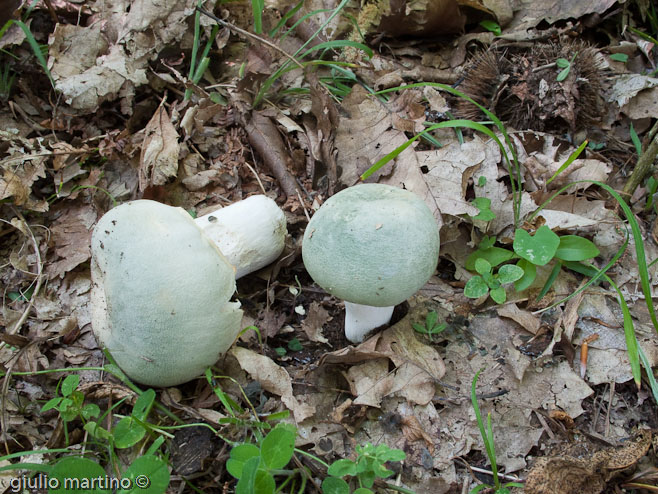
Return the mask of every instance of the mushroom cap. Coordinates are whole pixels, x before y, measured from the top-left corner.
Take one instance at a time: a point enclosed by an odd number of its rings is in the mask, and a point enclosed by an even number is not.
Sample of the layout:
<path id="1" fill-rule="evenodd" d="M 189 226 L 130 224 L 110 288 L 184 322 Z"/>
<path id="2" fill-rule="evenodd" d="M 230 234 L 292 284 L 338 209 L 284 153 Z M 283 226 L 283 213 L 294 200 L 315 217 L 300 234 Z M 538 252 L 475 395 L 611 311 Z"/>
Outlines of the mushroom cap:
<path id="1" fill-rule="evenodd" d="M 170 386 L 180 384 L 202 374 L 206 367 L 213 364 L 233 343 L 239 332 L 242 314 L 239 303 L 228 302 L 235 290 L 234 268 L 229 264 L 214 243 L 205 236 L 185 210 L 146 200 L 139 200 L 119 205 L 104 215 L 95 227 L 92 237 L 92 327 L 99 344 L 107 348 L 125 373 L 135 381 L 152 386 Z"/>
<path id="2" fill-rule="evenodd" d="M 436 268 L 440 243 L 437 223 L 427 205 L 416 195 L 406 190 L 382 184 L 362 184 L 345 189 L 328 199 L 314 215 L 308 225 L 304 234 L 302 255 L 305 267 L 315 282 L 328 292 L 344 300 L 359 304 L 380 307 L 392 306 L 403 302 L 425 284 Z"/>

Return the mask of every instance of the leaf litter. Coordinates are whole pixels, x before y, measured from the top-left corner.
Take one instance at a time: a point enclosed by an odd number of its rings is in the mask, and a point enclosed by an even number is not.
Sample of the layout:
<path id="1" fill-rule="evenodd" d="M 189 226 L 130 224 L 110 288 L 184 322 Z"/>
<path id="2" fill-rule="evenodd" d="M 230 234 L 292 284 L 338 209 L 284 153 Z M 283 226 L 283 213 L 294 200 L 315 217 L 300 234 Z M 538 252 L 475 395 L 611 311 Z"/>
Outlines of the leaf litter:
<path id="1" fill-rule="evenodd" d="M 457 492 L 471 481 L 463 464 L 487 465 L 470 398 L 471 378 L 484 367 L 477 391 L 484 414 L 491 412 L 498 465 L 526 479 L 531 492 L 600 492 L 649 453 L 657 407 L 648 393 L 633 388 L 619 306 L 609 290 L 594 286 L 565 305 L 538 312 L 576 290 L 581 279 L 563 269 L 544 300 L 533 300 L 550 273 L 540 268 L 534 286 L 500 306 L 463 297 L 467 258 L 481 240 L 476 230 L 511 239 L 514 223 L 508 173 L 497 144 L 481 135 L 443 130 L 433 133 L 441 148 L 419 140 L 369 179 L 409 189 L 424 199 L 440 223 L 442 243 L 440 270 L 390 327 L 357 346 L 348 345 L 342 333 L 342 305 L 313 284 L 301 265 L 300 242 L 307 215 L 340 187 L 354 185 L 372 164 L 422 130 L 428 117 L 450 111 L 451 99 L 430 88 L 403 91 L 383 101 L 370 96 L 365 87 L 389 87 L 422 80 L 454 83 L 474 41 L 492 43 L 491 33 L 470 33 L 454 39 L 456 48 L 423 37 L 428 29 L 446 34 L 460 32 L 476 10 L 501 22 L 508 43 L 534 41 L 544 20 L 553 36 L 570 29 L 555 21 L 605 13 L 615 2 L 594 2 L 584 6 L 497 3 L 488 7 L 445 1 L 440 8 L 459 13 L 447 24 L 423 1 L 409 12 L 380 10 L 376 1 L 357 13 L 370 40 L 388 36 L 390 55 L 380 52 L 369 62 L 356 53 L 351 61 L 362 80 L 340 103 L 333 100 L 316 77 L 308 77 L 309 97 L 259 110 L 252 109 L 253 88 L 272 73 L 280 55 L 221 30 L 215 42 L 229 77 L 216 93 L 229 102 L 228 107 L 211 100 L 208 88 L 196 88 L 192 101 L 182 102 L 185 49 L 189 52 L 194 2 L 88 2 L 79 12 L 93 22 L 53 25 L 48 44 L 49 67 L 62 101 L 56 110 L 42 91 L 30 99 L 29 83 L 13 94 L 13 114 L 2 108 L 0 198 L 3 202 L 2 246 L 3 268 L 0 278 L 5 296 L 1 317 L 4 328 L 18 328 L 17 339 L 0 349 L 3 366 L 14 371 L 102 365 L 104 358 L 90 331 L 88 262 L 90 230 L 114 200 L 147 198 L 200 211 L 263 191 L 284 205 L 290 232 L 284 261 L 237 284 L 248 324 L 256 322 L 266 340 L 261 348 L 253 338 L 241 340 L 219 364 L 264 411 L 290 410 L 299 430 L 297 444 L 328 460 L 350 457 L 356 444 L 378 441 L 407 452 L 401 480 L 417 492 Z M 652 114 L 657 80 L 609 63 L 613 81 L 605 96 L 609 109 L 601 118 L 613 136 L 608 153 L 593 152 L 576 161 L 549 186 L 548 182 L 576 147 L 560 134 L 509 128 L 523 170 L 522 217 L 538 208 L 558 186 L 580 179 L 619 184 L 619 169 L 631 150 L 629 126 Z M 553 200 L 540 214 L 551 229 L 590 237 L 608 260 L 625 241 L 624 226 L 604 194 L 584 183 Z M 3 399 L 7 434 L 26 450 L 63 445 L 62 424 L 54 415 L 43 416 L 33 401 L 53 397 L 58 375 L 12 377 Z M 611 273 L 632 309 L 637 336 L 651 366 L 658 365 L 657 339 L 639 289 L 636 253 L 630 248 Z M 202 382 L 160 392 L 164 403 L 184 416 L 218 425 L 224 414 L 216 396 Z M 86 400 L 109 403 L 134 396 L 129 390 L 94 371 L 80 371 Z M 434 309 L 449 327 L 431 341 L 411 329 Z M 477 214 L 474 198 L 489 198 L 496 219 L 487 223 L 469 218 Z M 249 8 L 227 5 L 226 18 L 250 27 Z M 354 35 L 348 23 L 335 19 L 323 36 Z M 585 377 L 581 377 L 579 356 L 584 340 L 591 335 Z M 272 349 L 286 346 L 296 336 L 305 348 L 279 356 Z M 304 88 L 302 73 L 293 71 L 282 79 L 289 87 Z M 211 448 L 185 472 L 195 473 L 216 452 Z M 658 258 L 658 249 L 648 236 L 644 243 L 648 260 Z M 416 36 L 413 43 L 390 37 L 392 24 L 402 34 Z M 29 230 L 21 226 L 9 204 L 29 217 Z M 242 82 L 231 68 L 247 58 Z M 46 282 L 32 300 L 27 295 L 40 277 Z M 649 269 L 652 290 L 657 290 L 658 266 Z M 229 383 L 225 391 L 239 400 L 240 390 Z M 19 36 L 6 39 L 19 48 L 23 40 Z M 575 491 L 573 478 L 587 478 Z M 32 403 L 24 409 L 17 405 L 27 397 Z M 302 43 L 294 34 L 285 43 Z M 629 51 L 640 57 L 637 42 Z M 644 203 L 635 197 L 636 213 Z M 577 424 L 577 432 L 560 424 Z"/>

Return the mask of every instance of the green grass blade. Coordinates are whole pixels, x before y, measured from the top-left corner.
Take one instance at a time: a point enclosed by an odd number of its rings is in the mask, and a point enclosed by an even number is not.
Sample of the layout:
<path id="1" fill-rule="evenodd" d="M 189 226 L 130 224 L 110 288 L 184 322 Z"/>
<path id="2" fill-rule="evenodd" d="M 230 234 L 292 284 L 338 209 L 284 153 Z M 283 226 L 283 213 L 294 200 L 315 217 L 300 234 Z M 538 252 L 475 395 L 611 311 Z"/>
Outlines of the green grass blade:
<path id="1" fill-rule="evenodd" d="M 569 157 L 560 167 L 550 179 L 546 183 L 546 187 L 569 166 L 573 163 L 587 146 L 589 141 L 585 140 Z"/>
<path id="2" fill-rule="evenodd" d="M 305 0 L 300 0 L 294 7 L 287 12 L 269 33 L 268 33 L 270 37 L 274 37 L 279 30 L 285 25 L 288 20 L 294 16 L 294 14 L 298 12 L 303 6 Z M 295 26 L 299 23 L 299 21 L 290 29 L 293 30 Z"/>
<path id="3" fill-rule="evenodd" d="M 621 292 L 615 283 L 606 275 L 604 275 L 605 280 L 609 283 L 617 293 L 623 316 L 623 324 L 625 337 L 631 370 L 638 391 L 641 387 L 641 374 L 640 361 L 638 349 L 638 344 L 632 319 L 628 306 Z"/>
<path id="4" fill-rule="evenodd" d="M 323 13 L 330 12 L 332 9 L 319 9 L 308 13 L 304 15 L 298 20 L 281 36 L 281 40 L 285 39 L 289 34 L 293 32 L 296 27 L 302 23 L 307 19 L 316 15 Z M 303 1 L 299 3 L 303 4 Z"/>
<path id="5" fill-rule="evenodd" d="M 461 98 L 477 106 L 493 123 L 498 129 L 503 136 L 503 139 L 513 158 L 510 159 L 505 147 L 496 139 L 497 144 L 498 144 L 505 159 L 505 163 L 510 176 L 514 209 L 515 226 L 518 225 L 521 208 L 521 178 L 517 152 L 509 136 L 503 123 L 492 112 L 463 93 L 445 84 L 425 82 L 421 82 L 387 89 L 374 93 L 374 95 L 381 95 L 390 92 L 406 89 L 424 87 L 433 87 L 447 92 L 453 95 Z"/>
<path id="6" fill-rule="evenodd" d="M 331 49 L 336 49 L 346 47 L 351 47 L 356 48 L 362 51 L 370 58 L 374 55 L 373 50 L 366 45 L 362 43 L 357 42 L 348 40 L 335 40 L 320 43 L 316 45 L 304 52 L 301 56 L 301 58 L 304 58 L 312 53 L 320 50 Z"/>
<path id="7" fill-rule="evenodd" d="M 21 21 L 16 20 L 12 20 L 7 23 L 12 22 L 19 26 L 23 31 L 26 37 L 26 39 L 39 63 L 47 76 L 53 88 L 55 88 L 55 84 L 47 65 L 47 62 L 41 50 L 40 46 L 34 37 L 26 24 Z"/>
<path id="8" fill-rule="evenodd" d="M 635 28 L 628 26 L 628 29 L 646 41 L 648 41 L 652 43 L 657 46 L 658 46 L 658 40 L 657 40 L 651 36 Z"/>
<path id="9" fill-rule="evenodd" d="M 487 127 L 482 124 L 468 120 L 451 120 L 434 124 L 408 140 L 404 143 L 380 159 L 361 175 L 361 180 L 365 180 L 389 162 L 397 157 L 400 153 L 406 149 L 415 141 L 434 130 L 442 128 L 469 128 L 484 133 L 492 139 L 499 145 L 506 159 L 507 159 L 507 154 L 498 137 Z"/>
<path id="10" fill-rule="evenodd" d="M 253 102 L 252 107 L 256 108 L 264 98 L 268 90 L 281 75 L 286 68 L 291 64 L 290 60 L 288 60 L 264 82 L 255 97 Z M 344 8 L 348 4 L 350 0 L 341 0 L 340 4 L 332 11 L 332 13 L 304 44 L 293 54 L 293 58 L 306 49 L 307 47 Z"/>
<path id="11" fill-rule="evenodd" d="M 641 156 L 642 152 L 642 145 L 638 135 L 637 134 L 633 126 L 632 122 L 631 121 L 630 128 L 630 134 L 631 140 L 633 143 L 638 157 Z"/>
<path id="12" fill-rule="evenodd" d="M 537 297 L 537 300 L 539 300 L 545 296 L 548 292 L 557 278 L 560 272 L 562 264 L 561 262 L 557 262 L 553 268 L 546 282 Z"/>
<path id="13" fill-rule="evenodd" d="M 491 464 L 494 475 L 494 480 L 497 480 L 497 472 L 495 452 L 493 441 L 493 433 L 491 423 L 491 417 L 489 413 L 487 422 L 489 433 L 488 433 L 482 418 L 477 398 L 476 387 L 479 376 L 484 369 L 482 367 L 475 375 L 472 381 L 471 390 L 471 401 L 480 433 L 483 440 L 486 452 Z"/>
<path id="14" fill-rule="evenodd" d="M 262 16 L 264 9 L 264 0 L 251 0 L 252 5 L 252 9 L 254 20 L 254 30 L 256 34 L 262 34 Z"/>
<path id="15" fill-rule="evenodd" d="M 658 404 L 658 383 L 654 377 L 653 370 L 649 361 L 641 346 L 638 345 L 638 350 L 639 356 L 647 374 L 647 378 L 649 382 L 655 402 Z"/>

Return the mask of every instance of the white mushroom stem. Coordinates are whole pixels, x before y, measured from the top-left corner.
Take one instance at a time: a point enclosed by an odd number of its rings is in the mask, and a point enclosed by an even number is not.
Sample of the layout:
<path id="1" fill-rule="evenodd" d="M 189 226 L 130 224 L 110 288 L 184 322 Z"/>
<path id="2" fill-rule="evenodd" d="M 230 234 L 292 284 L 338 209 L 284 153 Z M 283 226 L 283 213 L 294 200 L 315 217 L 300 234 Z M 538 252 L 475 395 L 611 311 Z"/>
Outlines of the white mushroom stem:
<path id="1" fill-rule="evenodd" d="M 367 333 L 378 327 L 389 323 L 393 314 L 394 306 L 382 307 L 378 307 L 363 305 L 345 301 L 346 314 L 345 317 L 345 333 L 348 340 L 354 343 L 361 343 L 364 339 Z"/>
<path id="2" fill-rule="evenodd" d="M 197 226 L 202 229 L 205 235 L 214 242 L 226 258 L 236 269 L 236 279 L 261 268 L 276 260 L 283 250 L 286 232 L 286 224 L 285 215 L 273 200 L 263 195 L 255 195 L 195 219 Z"/>

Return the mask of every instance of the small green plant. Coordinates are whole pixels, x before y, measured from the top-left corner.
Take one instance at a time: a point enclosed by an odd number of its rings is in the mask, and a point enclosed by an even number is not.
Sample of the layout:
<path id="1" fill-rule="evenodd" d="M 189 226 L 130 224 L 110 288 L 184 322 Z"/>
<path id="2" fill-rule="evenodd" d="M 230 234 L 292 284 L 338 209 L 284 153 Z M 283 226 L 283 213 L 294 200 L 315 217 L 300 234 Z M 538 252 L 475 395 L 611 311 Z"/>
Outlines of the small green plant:
<path id="1" fill-rule="evenodd" d="M 373 494 L 371 489 L 376 478 L 384 479 L 390 477 L 394 472 L 385 467 L 385 463 L 389 461 L 403 461 L 407 456 L 402 450 L 389 448 L 385 443 L 377 446 L 368 443 L 362 446 L 356 445 L 357 460 L 345 459 L 340 459 L 331 464 L 328 469 L 329 476 L 322 483 L 322 494 Z M 351 490 L 349 483 L 343 479 L 347 476 L 354 477 L 358 486 L 355 490 Z"/>
<path id="2" fill-rule="evenodd" d="M 464 289 L 464 296 L 471 298 L 479 298 L 489 293 L 491 297 L 496 303 L 501 304 L 505 302 L 506 298 L 506 293 L 503 285 L 513 283 L 522 277 L 524 273 L 523 269 L 515 265 L 508 264 L 501 266 L 496 274 L 494 274 L 492 265 L 485 259 L 479 258 L 475 262 L 475 269 L 478 274 L 469 279 Z"/>
<path id="3" fill-rule="evenodd" d="M 479 23 L 480 26 L 496 35 L 496 36 L 500 36 L 502 32 L 500 25 L 494 21 L 490 20 L 484 20 Z"/>
<path id="4" fill-rule="evenodd" d="M 571 60 L 567 60 L 563 58 L 558 58 L 555 62 L 558 68 L 562 69 L 558 74 L 556 78 L 557 81 L 560 82 L 564 81 L 568 76 L 570 72 L 573 63 L 577 55 L 577 52 L 572 56 Z"/>
<path id="5" fill-rule="evenodd" d="M 163 494 L 169 485 L 170 477 L 168 465 L 156 452 L 164 444 L 164 432 L 145 422 L 154 404 L 155 392 L 151 389 L 139 393 L 130 417 L 123 417 L 113 429 L 107 430 L 100 425 L 110 411 L 120 406 L 126 399 L 121 400 L 99 417 L 101 409 L 95 404 L 85 402 L 85 396 L 78 388 L 80 381 L 78 374 L 71 374 L 61 381 L 56 392 L 59 394 L 44 404 L 41 411 L 58 410 L 63 424 L 68 445 L 68 424 L 79 418 L 89 435 L 90 443 L 101 448 L 97 451 L 107 450 L 112 469 L 117 473 L 117 477 L 108 477 L 105 469 L 95 460 L 80 456 L 67 456 L 60 458 L 53 464 L 25 464 L 17 463 L 4 467 L 0 470 L 21 469 L 48 474 L 49 494 L 81 492 L 103 493 L 115 491 L 124 494 L 140 492 L 148 492 L 152 494 Z M 145 438 L 148 429 L 161 433 L 141 455 L 134 459 L 129 466 L 121 466 L 113 448 L 127 448 L 135 445 Z M 112 363 L 103 368 L 84 368 L 79 370 L 104 370 L 123 380 L 128 378 Z M 45 450 L 36 453 L 47 453 L 72 452 L 66 448 L 61 450 Z M 23 456 L 27 451 L 3 457 L 8 459 Z M 66 369 L 56 369 L 37 373 L 59 372 Z M 128 381 L 127 386 L 134 388 L 133 384 Z"/>
<path id="6" fill-rule="evenodd" d="M 273 493 L 276 488 L 275 476 L 287 476 L 286 481 L 279 486 L 279 491 L 290 479 L 295 470 L 284 470 L 292 458 L 295 448 L 296 429 L 293 425 L 281 423 L 275 426 L 258 444 L 244 443 L 233 447 L 230 453 L 230 457 L 226 464 L 227 471 L 238 480 L 235 490 L 235 494 L 268 493 Z M 305 483 L 306 477 L 302 476 L 302 482 Z"/>
<path id="7" fill-rule="evenodd" d="M 490 210 L 491 204 L 491 199 L 484 197 L 476 197 L 472 202 L 473 205 L 479 209 L 479 213 L 471 218 L 484 221 L 490 221 L 495 219 L 496 215 Z"/>
<path id="8" fill-rule="evenodd" d="M 10 19 L 2 26 L 0 26 L 0 39 L 2 38 L 11 26 L 15 24 L 22 30 L 29 45 L 38 62 L 47 76 L 53 88 L 54 88 L 54 81 L 47 64 L 46 58 L 44 55 L 44 50 L 47 54 L 48 46 L 39 45 L 25 22 L 18 20 Z"/>
<path id="9" fill-rule="evenodd" d="M 483 369 L 480 369 L 475 375 L 472 381 L 471 392 L 471 400 L 474 411 L 482 439 L 484 443 L 487 456 L 490 462 L 494 481 L 494 485 L 483 484 L 471 489 L 470 494 L 475 494 L 486 488 L 495 489 L 495 494 L 509 494 L 511 487 L 515 487 L 524 488 L 523 484 L 516 482 L 510 482 L 505 484 L 501 484 L 498 473 L 493 432 L 491 418 L 491 413 L 487 413 L 487 424 L 486 429 L 483 421 L 477 399 L 476 386 L 479 376 Z"/>
<path id="10" fill-rule="evenodd" d="M 99 416 L 100 412 L 100 408 L 94 404 L 84 404 L 84 394 L 77 389 L 81 378 L 76 374 L 71 374 L 64 379 L 57 388 L 61 395 L 53 398 L 44 404 L 41 410 L 42 413 L 55 408 L 59 413 L 63 423 L 66 441 L 68 446 L 68 429 L 67 424 L 79 418 L 86 424 L 90 420 Z"/>
<path id="11" fill-rule="evenodd" d="M 535 280 L 537 266 L 544 266 L 556 258 L 557 261 L 546 283 L 537 298 L 543 297 L 550 289 L 565 261 L 583 261 L 598 256 L 599 250 L 592 242 L 585 238 L 575 235 L 559 236 L 544 224 L 536 230 L 534 236 L 522 229 L 517 229 L 514 236 L 513 247 L 513 252 L 503 248 L 494 246 L 495 238 L 485 236 L 475 251 L 466 259 L 466 269 L 477 271 L 483 278 L 473 282 L 468 295 L 465 288 L 465 295 L 471 298 L 477 298 L 487 293 L 482 283 L 484 277 L 477 269 L 476 263 L 478 259 L 486 260 L 492 268 L 512 259 L 518 259 L 516 266 L 521 269 L 522 276 L 514 280 L 516 291 L 522 291 L 528 288 Z M 513 273 L 506 271 L 505 280 L 509 279 L 508 275 Z M 492 298 L 499 303 L 492 292 Z M 481 264 L 481 269 L 485 269 L 485 265 Z M 496 298 L 501 295 L 499 289 Z"/>
<path id="12" fill-rule="evenodd" d="M 9 97 L 16 75 L 16 74 L 8 63 L 5 63 L 0 70 L 0 100 L 4 100 L 6 101 Z"/>
<path id="13" fill-rule="evenodd" d="M 194 23 L 194 35 L 191 58 L 188 78 L 194 85 L 198 84 L 208 67 L 210 60 L 208 54 L 216 36 L 219 30 L 219 25 L 213 26 L 211 34 L 206 42 L 202 55 L 198 57 L 198 53 L 201 46 L 201 28 L 200 19 L 201 11 L 199 10 L 202 6 L 204 0 L 198 0 Z M 192 89 L 188 88 L 185 92 L 184 99 L 187 100 L 191 97 Z M 254 3 L 254 9 L 256 8 Z"/>
<path id="14" fill-rule="evenodd" d="M 414 322 L 412 325 L 415 331 L 422 334 L 428 335 L 431 342 L 433 340 L 433 336 L 438 334 L 442 332 L 447 327 L 447 323 L 438 323 L 438 315 L 436 311 L 431 311 L 427 313 L 426 317 L 425 326 Z"/>

